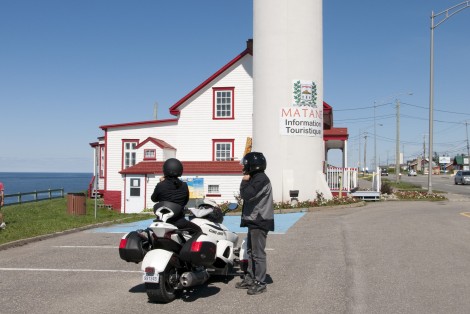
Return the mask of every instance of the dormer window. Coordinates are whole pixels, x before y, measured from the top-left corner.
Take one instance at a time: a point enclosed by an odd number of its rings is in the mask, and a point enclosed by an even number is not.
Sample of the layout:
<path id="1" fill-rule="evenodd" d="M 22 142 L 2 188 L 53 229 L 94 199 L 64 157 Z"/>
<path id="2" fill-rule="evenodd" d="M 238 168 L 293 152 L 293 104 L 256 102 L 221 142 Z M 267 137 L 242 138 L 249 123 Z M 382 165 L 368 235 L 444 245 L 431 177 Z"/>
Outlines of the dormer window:
<path id="1" fill-rule="evenodd" d="M 144 160 L 156 160 L 156 150 L 154 149 L 145 149 L 144 152 Z"/>
<path id="2" fill-rule="evenodd" d="M 213 88 L 213 119 L 234 119 L 234 87 L 219 87 L 217 88 Z"/>

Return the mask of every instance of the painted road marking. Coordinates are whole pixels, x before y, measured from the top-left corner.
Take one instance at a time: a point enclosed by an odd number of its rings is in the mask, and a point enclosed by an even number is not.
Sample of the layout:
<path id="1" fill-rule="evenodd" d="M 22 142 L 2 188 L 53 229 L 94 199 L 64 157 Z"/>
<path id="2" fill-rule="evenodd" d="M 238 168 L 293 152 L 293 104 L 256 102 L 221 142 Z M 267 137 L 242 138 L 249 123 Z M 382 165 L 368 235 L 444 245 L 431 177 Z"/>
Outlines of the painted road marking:
<path id="1" fill-rule="evenodd" d="M 110 226 L 91 229 L 86 232 L 101 233 L 128 233 L 128 232 L 140 229 L 145 229 L 153 222 L 153 218 L 149 219 L 130 223 L 118 224 Z M 306 213 L 302 212 L 297 213 L 275 214 L 275 232 L 269 232 L 269 234 L 284 234 Z M 223 224 L 231 231 L 237 233 L 247 233 L 247 228 L 240 227 L 240 216 L 225 216 Z"/>
<path id="2" fill-rule="evenodd" d="M 53 246 L 51 247 L 60 248 L 92 248 L 103 249 L 101 248 L 110 249 L 114 249 L 118 247 L 114 246 Z"/>
<path id="3" fill-rule="evenodd" d="M 460 214 L 469 218 L 470 218 L 470 212 L 462 212 L 464 213 L 460 213 Z"/>
<path id="4" fill-rule="evenodd" d="M 45 272 L 96 272 L 117 273 L 142 273 L 142 271 L 119 270 L 105 270 L 83 269 L 54 269 L 34 268 L 0 268 L 0 271 L 24 271 Z"/>
<path id="5" fill-rule="evenodd" d="M 113 249 L 117 249 L 120 247 L 118 246 L 53 246 L 51 247 L 60 248 L 93 248 L 91 249 L 100 248 Z M 273 251 L 275 250 L 271 248 L 267 248 L 264 250 L 269 251 Z"/>

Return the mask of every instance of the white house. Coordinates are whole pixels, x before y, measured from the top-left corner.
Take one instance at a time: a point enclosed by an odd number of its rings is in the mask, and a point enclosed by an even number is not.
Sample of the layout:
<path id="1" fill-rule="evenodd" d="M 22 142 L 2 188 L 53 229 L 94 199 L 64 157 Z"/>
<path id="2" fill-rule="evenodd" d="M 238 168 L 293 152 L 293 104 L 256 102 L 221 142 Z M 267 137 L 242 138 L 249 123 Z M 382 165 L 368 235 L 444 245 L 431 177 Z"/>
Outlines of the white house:
<path id="1" fill-rule="evenodd" d="M 96 178 L 90 185 L 90 192 L 95 190 L 104 197 L 104 203 L 124 213 L 134 213 L 153 206 L 150 197 L 162 173 L 163 161 L 174 156 L 183 162 L 184 170 L 183 179 L 189 182 L 191 198 L 209 197 L 220 203 L 234 201 L 237 195 L 242 174 L 240 161 L 244 154 L 250 147 L 252 133 L 253 87 L 252 71 L 253 67 L 252 40 L 248 40 L 246 49 L 170 108 L 170 113 L 176 117 L 171 119 L 134 122 L 100 126 L 105 135 L 89 145 L 94 149 Z M 343 149 L 343 160 L 345 160 L 345 148 L 347 137 L 347 129 L 333 129 L 332 108 L 324 103 L 324 136 L 326 151 L 330 148 Z"/>

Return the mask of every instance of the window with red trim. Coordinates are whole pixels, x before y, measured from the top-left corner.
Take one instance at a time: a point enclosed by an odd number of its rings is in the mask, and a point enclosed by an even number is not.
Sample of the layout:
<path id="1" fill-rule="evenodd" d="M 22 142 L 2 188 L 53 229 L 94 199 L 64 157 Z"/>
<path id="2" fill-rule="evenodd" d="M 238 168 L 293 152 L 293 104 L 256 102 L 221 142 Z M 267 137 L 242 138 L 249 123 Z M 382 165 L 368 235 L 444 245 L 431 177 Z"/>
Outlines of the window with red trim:
<path id="1" fill-rule="evenodd" d="M 233 160 L 234 154 L 234 140 L 232 139 L 216 139 L 218 140 L 213 140 L 213 160 L 216 161 L 228 161 Z"/>
<path id="2" fill-rule="evenodd" d="M 156 160 L 156 150 L 154 149 L 144 149 L 144 160 Z"/>
<path id="3" fill-rule="evenodd" d="M 104 178 L 105 160 L 105 149 L 104 145 L 100 145 L 100 150 L 99 167 L 99 174 L 100 178 Z"/>
<path id="4" fill-rule="evenodd" d="M 226 87 L 222 88 L 220 87 L 218 88 L 213 88 L 213 119 L 234 119 L 234 87 Z"/>
<path id="5" fill-rule="evenodd" d="M 122 151 L 123 155 L 122 157 L 122 161 L 123 163 L 121 168 L 126 169 L 136 164 L 136 147 L 138 144 L 138 140 L 122 140 L 122 146 L 123 144 Z"/>

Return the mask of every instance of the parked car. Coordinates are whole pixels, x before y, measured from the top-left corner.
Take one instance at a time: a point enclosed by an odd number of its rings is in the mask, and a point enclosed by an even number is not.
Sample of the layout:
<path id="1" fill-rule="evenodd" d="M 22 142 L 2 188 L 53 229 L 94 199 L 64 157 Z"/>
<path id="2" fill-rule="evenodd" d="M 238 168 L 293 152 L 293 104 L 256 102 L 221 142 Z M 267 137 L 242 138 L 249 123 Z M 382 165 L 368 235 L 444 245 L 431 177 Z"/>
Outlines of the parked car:
<path id="1" fill-rule="evenodd" d="M 460 184 L 464 185 L 466 184 L 470 184 L 470 171 L 465 171 L 459 170 L 456 174 L 454 178 L 454 183 L 456 184 Z"/>
<path id="2" fill-rule="evenodd" d="M 417 176 L 417 172 L 415 170 L 411 170 L 408 172 L 408 176 Z"/>
<path id="3" fill-rule="evenodd" d="M 388 170 L 386 168 L 382 168 L 381 171 L 381 176 L 388 176 Z"/>

